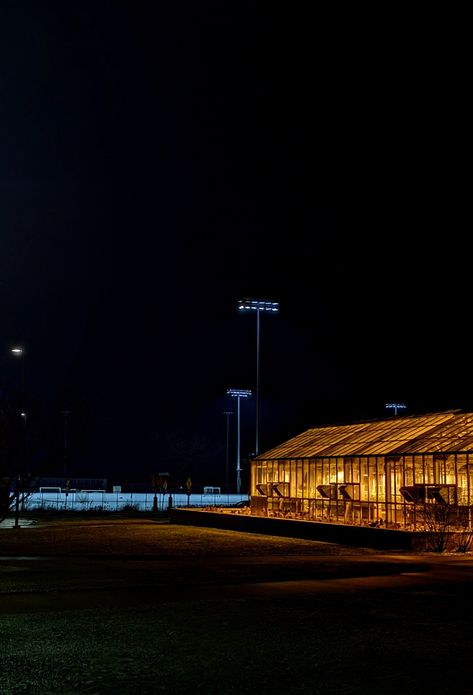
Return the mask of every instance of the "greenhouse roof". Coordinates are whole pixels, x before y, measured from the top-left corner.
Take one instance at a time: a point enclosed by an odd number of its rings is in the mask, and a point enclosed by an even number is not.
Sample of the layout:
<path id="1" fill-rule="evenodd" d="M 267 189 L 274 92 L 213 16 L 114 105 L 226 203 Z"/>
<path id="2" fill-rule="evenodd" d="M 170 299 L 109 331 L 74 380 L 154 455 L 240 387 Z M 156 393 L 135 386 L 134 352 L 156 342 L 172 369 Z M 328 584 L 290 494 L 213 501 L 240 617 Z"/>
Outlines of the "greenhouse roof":
<path id="1" fill-rule="evenodd" d="M 405 416 L 396 416 L 381 420 L 368 421 L 346 425 L 322 426 L 308 430 L 256 457 L 255 460 L 299 458 L 392 455 L 445 452 L 449 453 L 473 451 L 473 413 L 465 413 L 458 411 L 447 411 L 432 414 Z"/>

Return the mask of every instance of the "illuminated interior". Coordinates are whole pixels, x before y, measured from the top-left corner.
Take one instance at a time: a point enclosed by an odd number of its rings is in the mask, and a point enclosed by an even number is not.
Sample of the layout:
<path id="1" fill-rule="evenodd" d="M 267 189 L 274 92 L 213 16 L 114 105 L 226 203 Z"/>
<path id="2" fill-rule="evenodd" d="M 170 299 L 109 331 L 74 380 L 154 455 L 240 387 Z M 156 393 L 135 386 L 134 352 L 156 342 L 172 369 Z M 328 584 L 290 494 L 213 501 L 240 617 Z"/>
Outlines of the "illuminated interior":
<path id="1" fill-rule="evenodd" d="M 459 529 L 472 528 L 471 509 L 473 502 L 473 414 L 449 411 L 419 416 L 393 417 L 389 419 L 311 429 L 252 459 L 250 489 L 251 513 L 264 516 L 294 518 L 320 522 L 375 526 L 411 530 L 425 530 L 431 517 L 444 518 L 447 511 L 450 527 Z"/>

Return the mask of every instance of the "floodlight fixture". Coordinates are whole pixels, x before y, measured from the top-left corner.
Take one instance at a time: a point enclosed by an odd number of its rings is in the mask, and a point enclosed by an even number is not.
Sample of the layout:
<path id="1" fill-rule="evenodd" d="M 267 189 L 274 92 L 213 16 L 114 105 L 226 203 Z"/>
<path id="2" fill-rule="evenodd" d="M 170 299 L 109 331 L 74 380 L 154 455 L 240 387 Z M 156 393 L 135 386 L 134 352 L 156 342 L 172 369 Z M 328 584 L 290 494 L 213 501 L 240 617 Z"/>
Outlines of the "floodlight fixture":
<path id="1" fill-rule="evenodd" d="M 247 389 L 227 389 L 227 394 L 233 397 L 239 397 L 237 398 L 245 397 L 243 398 L 249 397 L 252 395 L 252 391 Z"/>
<path id="2" fill-rule="evenodd" d="M 262 300 L 248 299 L 244 299 L 238 301 L 238 309 L 242 311 L 261 311 L 271 313 L 279 313 L 279 302 L 273 301 Z"/>

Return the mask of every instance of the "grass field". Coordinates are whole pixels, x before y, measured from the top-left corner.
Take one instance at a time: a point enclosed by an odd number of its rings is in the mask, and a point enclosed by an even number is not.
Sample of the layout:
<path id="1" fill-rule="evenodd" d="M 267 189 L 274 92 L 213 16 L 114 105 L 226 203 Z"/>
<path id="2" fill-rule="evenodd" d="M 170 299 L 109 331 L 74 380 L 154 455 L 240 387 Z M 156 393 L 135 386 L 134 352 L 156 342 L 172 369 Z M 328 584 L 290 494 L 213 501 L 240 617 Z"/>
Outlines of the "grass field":
<path id="1" fill-rule="evenodd" d="M 310 693 L 327 695 L 413 693 L 470 693 L 471 616 L 471 581 L 433 586 L 415 585 L 363 584 L 372 576 L 421 571 L 419 558 L 390 556 L 378 551 L 301 540 L 169 525 L 164 518 L 45 517 L 33 526 L 0 531 L 0 695 L 25 693 L 58 695 L 167 693 L 254 694 Z M 306 585 L 319 589 L 303 592 Z"/>
<path id="2" fill-rule="evenodd" d="M 190 555 L 207 556 L 227 554 L 236 555 L 297 554 L 318 555 L 325 553 L 342 556 L 348 554 L 374 554 L 376 550 L 352 548 L 305 540 L 255 534 L 248 534 L 215 529 L 182 526 L 169 524 L 166 516 L 105 514 L 101 515 L 77 514 L 52 515 L 30 517 L 28 521 L 34 520 L 33 525 L 4 530 L 0 537 L 0 554 L 5 555 L 11 550 L 19 551 L 23 554 L 62 555 L 95 554 L 156 555 L 178 557 Z"/>

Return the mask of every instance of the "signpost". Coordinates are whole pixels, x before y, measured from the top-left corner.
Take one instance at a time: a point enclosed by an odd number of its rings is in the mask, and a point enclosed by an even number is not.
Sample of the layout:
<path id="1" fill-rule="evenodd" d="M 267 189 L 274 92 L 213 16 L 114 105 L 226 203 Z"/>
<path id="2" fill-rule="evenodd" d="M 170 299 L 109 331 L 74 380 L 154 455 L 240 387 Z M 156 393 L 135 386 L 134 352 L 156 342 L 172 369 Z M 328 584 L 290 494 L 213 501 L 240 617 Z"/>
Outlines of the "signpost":
<path id="1" fill-rule="evenodd" d="M 170 472 L 159 472 L 156 476 L 154 473 L 151 477 L 152 481 L 152 486 L 154 494 L 153 503 L 153 511 L 158 511 L 158 501 L 157 497 L 159 491 L 163 496 L 162 503 L 162 509 L 164 509 L 164 497 L 166 494 L 168 486 L 168 479 L 170 476 Z M 172 497 L 173 496 L 169 495 L 169 508 L 172 507 Z"/>
<path id="2" fill-rule="evenodd" d="M 155 474 L 151 475 L 152 481 L 152 486 L 154 494 L 153 503 L 153 512 L 158 512 L 157 496 L 158 480 Z"/>
<path id="3" fill-rule="evenodd" d="M 188 496 L 187 505 L 189 508 L 190 504 L 190 499 L 192 484 L 190 477 L 189 477 L 186 482 L 187 492 L 187 498 Z"/>

